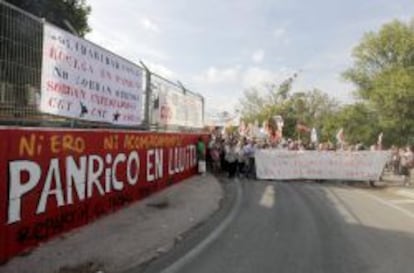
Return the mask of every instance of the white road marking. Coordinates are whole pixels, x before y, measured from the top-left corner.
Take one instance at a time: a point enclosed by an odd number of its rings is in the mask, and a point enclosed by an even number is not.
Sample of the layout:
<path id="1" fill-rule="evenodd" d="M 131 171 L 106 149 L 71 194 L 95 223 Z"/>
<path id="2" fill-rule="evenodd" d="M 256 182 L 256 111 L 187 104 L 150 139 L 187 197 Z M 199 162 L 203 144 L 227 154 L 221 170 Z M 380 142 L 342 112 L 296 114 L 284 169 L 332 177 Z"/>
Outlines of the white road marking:
<path id="1" fill-rule="evenodd" d="M 406 197 L 413 199 L 414 199 L 414 193 L 410 191 L 404 190 L 397 190 L 396 193 L 398 195 Z"/>
<path id="2" fill-rule="evenodd" d="M 390 202 L 394 204 L 401 204 L 414 203 L 414 199 L 394 199 L 392 200 L 387 200 Z"/>
<path id="3" fill-rule="evenodd" d="M 272 185 L 268 185 L 265 189 L 259 203 L 260 205 L 268 208 L 272 208 L 274 204 L 275 198 L 275 193 L 274 186 Z"/>
<path id="4" fill-rule="evenodd" d="M 330 189 L 326 188 L 325 191 L 329 200 L 332 202 L 334 206 L 342 217 L 343 217 L 344 221 L 351 224 L 356 224 L 360 222 L 348 211 L 348 209 L 337 199 L 340 197 L 338 197 L 332 193 Z"/>
<path id="5" fill-rule="evenodd" d="M 236 192 L 236 199 L 235 203 L 232 208 L 229 215 L 222 221 L 218 225 L 215 229 L 211 232 L 194 247 L 167 267 L 160 272 L 165 273 L 173 273 L 180 272 L 185 265 L 189 263 L 197 257 L 204 250 L 215 241 L 219 238 L 219 237 L 228 227 L 234 220 L 237 215 L 240 211 L 243 197 L 243 192 L 240 183 L 239 179 L 235 179 L 237 189 Z"/>
<path id="6" fill-rule="evenodd" d="M 374 200 L 382 204 L 395 209 L 399 211 L 409 217 L 413 219 L 414 219 L 414 213 L 408 210 L 398 206 L 388 201 L 378 197 L 370 193 L 360 191 L 360 193 L 365 195 Z"/>

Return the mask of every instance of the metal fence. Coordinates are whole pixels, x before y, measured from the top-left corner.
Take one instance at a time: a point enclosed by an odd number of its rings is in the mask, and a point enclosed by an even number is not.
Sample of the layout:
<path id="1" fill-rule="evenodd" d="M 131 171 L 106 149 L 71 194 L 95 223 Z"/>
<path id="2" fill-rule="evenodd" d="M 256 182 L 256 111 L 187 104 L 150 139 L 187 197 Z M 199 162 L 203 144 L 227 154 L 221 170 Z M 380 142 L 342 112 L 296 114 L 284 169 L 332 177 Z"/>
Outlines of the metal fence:
<path id="1" fill-rule="evenodd" d="M 42 22 L 16 9 L 10 7 L 4 3 L 0 1 L 0 117 L 1 121 L 15 119 L 13 120 L 32 119 L 39 118 L 39 114 L 36 108 L 36 94 L 40 94 L 40 84 L 42 49 Z"/>
<path id="2" fill-rule="evenodd" d="M 168 85 L 175 85 L 179 89 L 168 91 L 173 92 L 180 90 L 187 96 L 194 96 L 200 99 L 204 109 L 204 98 L 200 95 L 192 92 L 180 85 L 151 72 L 143 65 L 137 65 L 145 70 L 145 89 L 142 106 L 144 119 L 142 125 L 133 127 L 121 127 L 113 124 L 68 118 L 42 113 L 38 107 L 41 94 L 41 76 L 44 20 L 36 17 L 4 1 L 0 0 L 0 125 L 38 126 L 80 127 L 109 128 L 149 129 L 158 130 L 190 130 L 195 129 L 176 124 L 159 126 L 154 118 L 154 110 L 157 91 L 151 82 L 154 78 Z"/>
<path id="3" fill-rule="evenodd" d="M 204 99 L 203 97 L 188 90 L 179 82 L 175 83 L 159 75 L 155 74 L 151 74 L 151 78 L 150 82 L 151 86 L 151 99 L 150 116 L 149 120 L 151 120 L 151 127 L 158 129 L 156 130 L 161 130 L 167 128 L 173 128 L 176 130 L 184 130 L 189 127 L 182 124 L 176 124 L 172 123 L 167 126 L 157 123 L 157 119 L 153 116 L 156 111 L 158 107 L 159 101 L 158 101 L 161 89 L 160 86 L 168 88 L 168 91 L 172 96 L 177 95 L 184 95 L 188 98 L 196 98 L 200 99 L 204 108 Z M 182 113 L 185 115 L 191 114 L 195 115 L 195 113 Z M 204 120 L 204 109 L 202 111 L 203 115 L 202 119 Z M 187 117 L 187 121 L 191 119 L 190 117 Z"/>

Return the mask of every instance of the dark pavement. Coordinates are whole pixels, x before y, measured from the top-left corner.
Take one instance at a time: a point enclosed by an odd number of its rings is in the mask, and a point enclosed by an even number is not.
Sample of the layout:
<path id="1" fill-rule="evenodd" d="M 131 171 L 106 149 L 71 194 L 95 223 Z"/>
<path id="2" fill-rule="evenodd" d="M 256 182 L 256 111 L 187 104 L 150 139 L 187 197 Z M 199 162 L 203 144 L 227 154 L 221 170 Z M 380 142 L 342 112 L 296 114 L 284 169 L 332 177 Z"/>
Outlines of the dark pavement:
<path id="1" fill-rule="evenodd" d="M 223 233 L 199 255 L 178 271 L 183 273 L 242 272 L 281 272 L 288 273 L 299 272 L 314 273 L 358 272 L 367 273 L 414 272 L 414 199 L 400 196 L 383 190 L 361 189 L 342 185 L 320 184 L 309 182 L 242 181 L 243 195 L 242 206 L 235 219 Z"/>

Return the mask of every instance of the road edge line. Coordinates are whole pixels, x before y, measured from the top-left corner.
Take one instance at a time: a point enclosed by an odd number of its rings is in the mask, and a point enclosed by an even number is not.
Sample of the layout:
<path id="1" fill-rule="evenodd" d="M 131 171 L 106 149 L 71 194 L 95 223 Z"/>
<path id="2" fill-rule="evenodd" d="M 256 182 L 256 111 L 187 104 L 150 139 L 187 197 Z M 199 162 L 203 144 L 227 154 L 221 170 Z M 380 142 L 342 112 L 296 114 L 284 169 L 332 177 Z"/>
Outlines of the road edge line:
<path id="1" fill-rule="evenodd" d="M 235 180 L 237 189 L 236 190 L 236 198 L 235 203 L 231 211 L 227 217 L 222 221 L 216 229 L 215 229 L 205 238 L 202 241 L 172 264 L 160 271 L 160 273 L 173 273 L 177 272 L 185 265 L 191 261 L 201 253 L 205 249 L 218 238 L 221 234 L 230 224 L 234 219 L 240 210 L 241 206 L 243 191 L 242 193 L 242 188 L 239 180 L 236 178 Z"/>
<path id="2" fill-rule="evenodd" d="M 395 209 L 399 211 L 409 217 L 413 219 L 414 219 L 414 213 L 408 210 L 396 205 L 385 200 L 370 193 L 364 192 L 359 191 L 360 194 L 364 194 L 372 199 L 373 199 L 382 204 Z"/>
<path id="3" fill-rule="evenodd" d="M 395 191 L 396 194 L 400 196 L 403 196 L 407 198 L 414 199 L 414 193 L 410 191 L 403 189 L 399 189 Z"/>

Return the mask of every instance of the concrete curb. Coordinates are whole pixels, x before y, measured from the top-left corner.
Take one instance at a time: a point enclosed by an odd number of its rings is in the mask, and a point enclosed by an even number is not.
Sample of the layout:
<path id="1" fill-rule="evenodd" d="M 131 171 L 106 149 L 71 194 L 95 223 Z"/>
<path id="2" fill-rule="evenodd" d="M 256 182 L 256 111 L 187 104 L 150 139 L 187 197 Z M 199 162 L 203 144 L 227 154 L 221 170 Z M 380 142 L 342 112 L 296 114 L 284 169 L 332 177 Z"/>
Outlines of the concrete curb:
<path id="1" fill-rule="evenodd" d="M 219 225 L 215 230 L 214 230 L 204 239 L 197 245 L 183 256 L 172 264 L 167 267 L 168 268 L 163 269 L 160 273 L 173 273 L 177 272 L 185 265 L 190 262 L 196 257 L 205 249 L 216 240 L 229 225 L 234 219 L 240 210 L 241 206 L 242 196 L 242 191 L 240 182 L 236 177 L 235 181 L 237 189 L 236 190 L 236 199 L 234 205 L 229 214 Z"/>
<path id="2" fill-rule="evenodd" d="M 242 198 L 242 188 L 239 181 L 235 179 L 235 183 L 219 178 L 217 179 L 221 181 L 221 185 L 224 193 L 220 209 L 203 223 L 191 230 L 184 236 L 186 238 L 176 246 L 176 247 L 157 259 L 125 271 L 124 273 L 157 273 L 161 272 L 165 273 L 176 272 L 192 260 L 219 237 L 219 236 L 228 226 L 234 219 L 240 210 Z"/>

